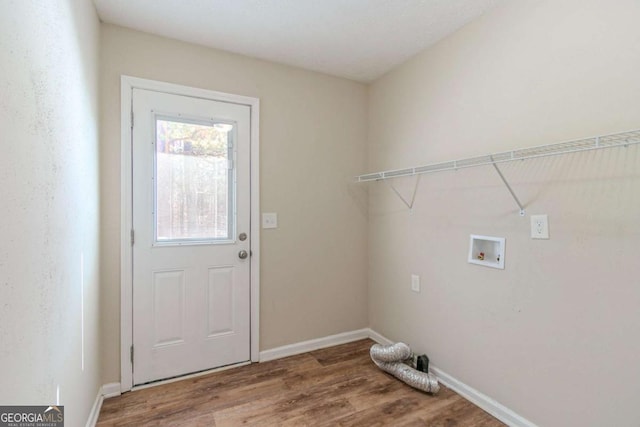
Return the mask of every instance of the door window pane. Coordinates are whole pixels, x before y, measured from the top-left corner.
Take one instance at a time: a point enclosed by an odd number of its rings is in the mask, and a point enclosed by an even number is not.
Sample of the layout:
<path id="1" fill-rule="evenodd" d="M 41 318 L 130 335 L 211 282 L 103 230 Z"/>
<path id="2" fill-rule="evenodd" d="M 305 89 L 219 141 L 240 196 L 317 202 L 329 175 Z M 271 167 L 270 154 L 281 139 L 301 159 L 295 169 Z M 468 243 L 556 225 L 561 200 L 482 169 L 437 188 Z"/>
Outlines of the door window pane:
<path id="1" fill-rule="evenodd" d="M 156 117 L 155 166 L 155 224 L 156 242 L 229 240 L 233 234 L 233 211 L 232 170 L 230 162 L 232 158 L 232 149 L 233 125 L 225 123 L 186 121 L 175 118 L 163 117 Z"/>

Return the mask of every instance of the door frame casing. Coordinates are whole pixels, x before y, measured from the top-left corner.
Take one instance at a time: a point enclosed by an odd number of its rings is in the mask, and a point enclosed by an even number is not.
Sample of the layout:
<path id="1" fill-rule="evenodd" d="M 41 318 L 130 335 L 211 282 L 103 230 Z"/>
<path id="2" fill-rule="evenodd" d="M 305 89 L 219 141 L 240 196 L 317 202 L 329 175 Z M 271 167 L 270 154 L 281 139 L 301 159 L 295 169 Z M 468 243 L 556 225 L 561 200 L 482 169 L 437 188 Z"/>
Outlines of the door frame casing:
<path id="1" fill-rule="evenodd" d="M 132 201 L 132 129 L 131 125 L 132 115 L 132 90 L 135 88 L 244 105 L 250 107 L 250 247 L 251 253 L 250 270 L 250 353 L 252 362 L 259 362 L 259 308 L 260 250 L 259 161 L 259 98 L 237 95 L 146 79 L 122 75 L 121 80 L 121 233 L 120 241 L 121 257 L 120 298 L 120 392 L 130 391 L 133 387 L 133 368 L 130 349 L 133 344 L 133 255 L 131 237 L 133 208 Z"/>

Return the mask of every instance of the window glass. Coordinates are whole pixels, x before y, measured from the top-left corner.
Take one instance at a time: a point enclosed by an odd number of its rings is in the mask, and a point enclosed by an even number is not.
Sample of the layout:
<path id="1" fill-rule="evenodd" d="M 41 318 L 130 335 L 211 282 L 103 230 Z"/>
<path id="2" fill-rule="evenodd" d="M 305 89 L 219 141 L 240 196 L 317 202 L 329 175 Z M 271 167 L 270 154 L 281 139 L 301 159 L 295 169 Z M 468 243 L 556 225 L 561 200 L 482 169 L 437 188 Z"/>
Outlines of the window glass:
<path id="1" fill-rule="evenodd" d="M 230 240 L 233 233 L 233 206 L 232 141 L 234 126 L 226 123 L 185 121 L 178 118 L 156 117 L 155 166 L 155 241 L 161 243 L 176 241 L 205 241 Z"/>

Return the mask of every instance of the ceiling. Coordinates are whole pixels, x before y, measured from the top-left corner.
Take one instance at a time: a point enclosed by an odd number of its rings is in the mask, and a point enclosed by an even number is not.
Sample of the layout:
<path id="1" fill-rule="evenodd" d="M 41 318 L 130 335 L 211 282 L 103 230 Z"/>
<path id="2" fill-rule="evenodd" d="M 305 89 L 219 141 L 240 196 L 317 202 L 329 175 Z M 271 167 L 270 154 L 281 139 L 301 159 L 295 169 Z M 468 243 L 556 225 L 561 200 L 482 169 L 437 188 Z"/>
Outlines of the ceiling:
<path id="1" fill-rule="evenodd" d="M 102 21 L 158 35 L 271 61 L 290 65 L 364 82 L 373 81 L 397 65 L 455 31 L 497 4 L 502 0 L 93 0 Z"/>

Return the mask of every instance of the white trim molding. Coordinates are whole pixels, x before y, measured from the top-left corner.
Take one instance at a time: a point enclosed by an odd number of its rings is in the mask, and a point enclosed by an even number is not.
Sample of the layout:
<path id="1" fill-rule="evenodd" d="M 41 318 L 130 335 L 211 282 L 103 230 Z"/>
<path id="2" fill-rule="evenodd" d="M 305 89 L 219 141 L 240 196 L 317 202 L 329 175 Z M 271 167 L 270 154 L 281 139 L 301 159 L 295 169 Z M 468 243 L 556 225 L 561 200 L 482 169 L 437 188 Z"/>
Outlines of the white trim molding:
<path id="1" fill-rule="evenodd" d="M 118 396 L 122 393 L 120 391 L 121 387 L 120 383 L 111 383 L 102 385 L 99 389 L 95 400 L 90 412 L 86 423 L 86 427 L 94 427 L 97 423 L 101 409 L 104 399 L 112 397 Z"/>
<path id="2" fill-rule="evenodd" d="M 105 399 L 108 398 L 115 397 L 121 395 L 121 384 L 119 383 L 109 383 L 103 385 L 101 390 L 102 394 Z"/>
<path id="3" fill-rule="evenodd" d="M 370 337 L 369 328 L 352 331 L 333 335 L 292 344 L 271 349 L 260 352 L 260 362 L 264 362 L 291 356 L 324 348 L 334 346 L 368 338 Z"/>
<path id="4" fill-rule="evenodd" d="M 495 400 L 448 374 L 437 367 L 431 366 L 430 370 L 438 379 L 441 383 L 469 401 L 504 423 L 513 427 L 537 427 L 536 425 Z M 386 345 L 394 343 L 384 336 L 373 330 L 369 329 L 370 333 L 368 337 L 380 344 Z"/>
<path id="5" fill-rule="evenodd" d="M 121 354 L 120 363 L 121 369 L 120 392 L 128 391 L 133 388 L 133 381 L 131 356 L 133 315 L 132 251 L 131 242 L 132 218 L 132 160 L 131 143 L 132 137 L 131 120 L 132 92 L 134 88 L 156 91 L 238 104 L 247 105 L 250 109 L 250 130 L 251 134 L 250 149 L 251 216 L 250 235 L 251 266 L 250 289 L 250 336 L 250 355 L 252 363 L 259 361 L 260 355 L 259 349 L 260 253 L 260 240 L 259 125 L 259 99 L 250 97 L 173 84 L 123 75 L 121 79 L 121 233 L 120 243 L 121 255 L 121 272 L 120 349 Z"/>
<path id="6" fill-rule="evenodd" d="M 393 342 L 384 336 L 375 331 L 371 329 L 369 329 L 369 338 L 378 343 L 378 344 L 387 345 L 393 344 Z"/>
<path id="7" fill-rule="evenodd" d="M 100 387 L 97 393 L 96 398 L 90 412 L 86 423 L 86 427 L 92 427 L 96 426 L 98 420 L 104 397 L 102 393 L 102 387 Z"/>
<path id="8" fill-rule="evenodd" d="M 479 407 L 507 425 L 515 427 L 536 427 L 536 425 L 490 397 L 471 387 L 441 370 L 436 367 L 431 367 L 430 369 L 440 382 L 467 400 Z"/>

